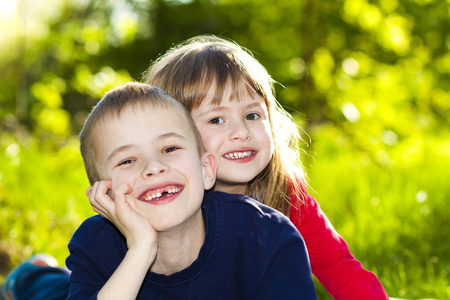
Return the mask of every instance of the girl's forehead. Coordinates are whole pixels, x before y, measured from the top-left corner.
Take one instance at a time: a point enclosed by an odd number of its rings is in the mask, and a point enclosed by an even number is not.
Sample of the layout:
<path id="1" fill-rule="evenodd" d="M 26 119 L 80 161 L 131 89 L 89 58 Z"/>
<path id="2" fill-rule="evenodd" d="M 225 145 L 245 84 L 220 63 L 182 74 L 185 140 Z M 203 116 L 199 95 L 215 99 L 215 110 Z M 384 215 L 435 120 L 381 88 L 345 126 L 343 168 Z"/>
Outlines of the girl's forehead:
<path id="1" fill-rule="evenodd" d="M 224 102 L 240 102 L 244 100 L 250 100 L 248 99 L 258 100 L 262 97 L 266 106 L 267 104 L 266 100 L 257 92 L 253 86 L 243 79 L 239 84 L 233 84 L 230 80 L 222 86 L 218 87 L 216 81 L 214 81 L 210 84 L 208 88 L 205 85 L 206 94 L 201 104 L 214 105 L 220 105 Z"/>
<path id="2" fill-rule="evenodd" d="M 237 92 L 225 91 L 221 97 L 217 97 L 213 92 L 213 88 L 211 88 L 208 94 L 198 106 L 194 108 L 191 113 L 194 118 L 196 118 L 202 115 L 212 112 L 231 110 L 235 111 L 236 109 L 239 110 L 255 109 L 258 107 L 262 108 L 266 111 L 268 111 L 268 107 L 264 98 L 254 91 L 243 91 Z"/>

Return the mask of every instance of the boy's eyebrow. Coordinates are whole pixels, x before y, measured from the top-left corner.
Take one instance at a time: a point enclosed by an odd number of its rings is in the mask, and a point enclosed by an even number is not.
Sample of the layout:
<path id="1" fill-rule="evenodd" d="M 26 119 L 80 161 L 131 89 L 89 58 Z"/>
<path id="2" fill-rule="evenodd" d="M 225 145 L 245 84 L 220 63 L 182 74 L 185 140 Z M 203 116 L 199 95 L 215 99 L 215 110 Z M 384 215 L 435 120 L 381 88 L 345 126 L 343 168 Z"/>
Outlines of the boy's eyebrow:
<path id="1" fill-rule="evenodd" d="M 111 154 L 107 157 L 106 161 L 108 161 L 112 160 L 113 157 L 117 155 L 117 154 L 130 148 L 133 148 L 133 144 L 127 144 L 114 149 Z"/>
<path id="2" fill-rule="evenodd" d="M 156 140 L 162 140 L 174 137 L 180 139 L 187 140 L 187 138 L 186 137 L 175 132 L 170 132 L 159 135 L 154 139 Z M 135 147 L 135 145 L 133 144 L 128 144 L 119 147 L 113 150 L 111 154 L 107 157 L 107 161 L 109 161 L 115 156 L 119 153 L 121 152 L 129 149 Z"/>
<path id="3" fill-rule="evenodd" d="M 165 133 L 160 135 L 155 139 L 160 140 L 161 140 L 173 137 L 185 140 L 187 139 L 186 137 L 182 135 L 175 132 L 167 132 L 169 133 Z"/>

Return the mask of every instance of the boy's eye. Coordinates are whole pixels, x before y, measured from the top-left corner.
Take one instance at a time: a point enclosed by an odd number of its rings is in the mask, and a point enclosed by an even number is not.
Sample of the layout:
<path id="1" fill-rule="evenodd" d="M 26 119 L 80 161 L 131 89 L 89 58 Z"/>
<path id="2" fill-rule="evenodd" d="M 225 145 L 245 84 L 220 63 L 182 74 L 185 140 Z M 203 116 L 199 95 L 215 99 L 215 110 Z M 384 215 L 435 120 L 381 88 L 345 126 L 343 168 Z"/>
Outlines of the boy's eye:
<path id="1" fill-rule="evenodd" d="M 246 119 L 249 120 L 256 120 L 260 118 L 260 115 L 256 113 L 250 113 L 246 115 Z"/>
<path id="2" fill-rule="evenodd" d="M 171 147 L 164 148 L 163 153 L 169 153 L 179 149 L 181 148 L 174 146 L 169 146 Z"/>
<path id="3" fill-rule="evenodd" d="M 131 159 L 127 159 L 122 161 L 117 165 L 121 166 L 119 165 L 125 165 L 130 164 L 135 162 L 135 160 Z"/>
<path id="4" fill-rule="evenodd" d="M 218 117 L 216 118 L 214 118 L 209 121 L 210 124 L 220 124 L 224 123 L 224 120 L 222 118 Z"/>

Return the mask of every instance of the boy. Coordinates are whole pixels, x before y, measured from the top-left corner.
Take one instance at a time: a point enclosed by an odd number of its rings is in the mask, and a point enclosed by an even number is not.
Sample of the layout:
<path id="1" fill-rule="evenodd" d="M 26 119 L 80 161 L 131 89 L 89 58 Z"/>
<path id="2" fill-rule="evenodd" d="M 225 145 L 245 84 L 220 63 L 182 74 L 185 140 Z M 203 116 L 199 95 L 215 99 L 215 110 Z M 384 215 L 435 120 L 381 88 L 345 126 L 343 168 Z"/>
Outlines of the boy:
<path id="1" fill-rule="evenodd" d="M 291 223 L 280 213 L 242 195 L 233 195 L 217 192 L 203 193 L 215 184 L 216 161 L 213 155 L 204 152 L 200 136 L 191 117 L 182 104 L 157 88 L 137 83 L 129 83 L 111 91 L 96 105 L 86 121 L 80 136 L 82 154 L 91 187 L 87 193 L 94 210 L 100 214 L 86 220 L 75 233 L 69 244 L 70 255 L 65 262 L 71 271 L 69 299 L 316 299 L 309 263 L 303 240 Z"/>

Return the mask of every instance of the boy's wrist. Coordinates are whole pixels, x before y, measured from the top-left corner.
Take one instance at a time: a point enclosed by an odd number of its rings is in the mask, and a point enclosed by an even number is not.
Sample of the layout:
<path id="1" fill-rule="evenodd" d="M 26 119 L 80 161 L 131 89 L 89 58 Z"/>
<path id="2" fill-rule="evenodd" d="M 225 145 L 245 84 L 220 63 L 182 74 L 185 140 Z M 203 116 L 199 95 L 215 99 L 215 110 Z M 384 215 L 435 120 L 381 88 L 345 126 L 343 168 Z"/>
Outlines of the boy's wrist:
<path id="1" fill-rule="evenodd" d="M 157 250 L 157 242 L 151 243 L 145 243 L 139 242 L 141 243 L 136 243 L 128 248 L 127 254 L 129 254 L 133 257 L 144 263 L 148 264 L 150 266 L 153 262 L 156 256 Z"/>

